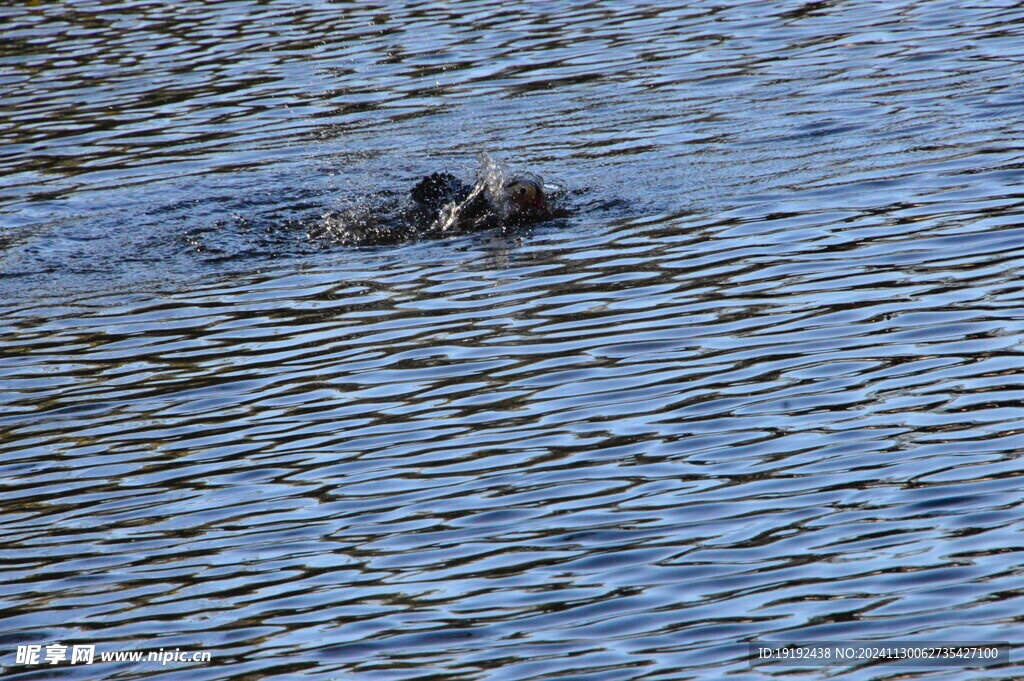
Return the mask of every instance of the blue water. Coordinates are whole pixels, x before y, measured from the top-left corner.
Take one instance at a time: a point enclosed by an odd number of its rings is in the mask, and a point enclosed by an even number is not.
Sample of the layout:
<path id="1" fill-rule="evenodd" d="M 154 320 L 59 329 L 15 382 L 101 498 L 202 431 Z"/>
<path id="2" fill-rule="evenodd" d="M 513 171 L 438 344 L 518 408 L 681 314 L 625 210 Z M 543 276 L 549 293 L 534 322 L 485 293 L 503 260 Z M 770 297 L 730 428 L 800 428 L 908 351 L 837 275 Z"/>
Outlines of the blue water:
<path id="1" fill-rule="evenodd" d="M 1014 679 L 1024 650 L 1023 486 L 1024 196 L 1024 9 L 1008 3 L 769 2 L 740 4 L 542 3 L 53 2 L 44 0 L 0 8 L 0 656 L 4 678 L 319 679 L 509 681 L 736 679 Z M 534 226 L 352 247 L 316 229 L 327 215 L 379 216 L 425 174 L 445 169 L 471 180 L 482 152 L 570 189 L 571 215 Z M 855 664 L 797 669 L 751 664 L 748 642 L 780 641 L 1009 641 L 1012 663 L 921 668 Z M 57 643 L 114 651 L 206 650 L 212 661 L 17 664 L 16 647 Z"/>

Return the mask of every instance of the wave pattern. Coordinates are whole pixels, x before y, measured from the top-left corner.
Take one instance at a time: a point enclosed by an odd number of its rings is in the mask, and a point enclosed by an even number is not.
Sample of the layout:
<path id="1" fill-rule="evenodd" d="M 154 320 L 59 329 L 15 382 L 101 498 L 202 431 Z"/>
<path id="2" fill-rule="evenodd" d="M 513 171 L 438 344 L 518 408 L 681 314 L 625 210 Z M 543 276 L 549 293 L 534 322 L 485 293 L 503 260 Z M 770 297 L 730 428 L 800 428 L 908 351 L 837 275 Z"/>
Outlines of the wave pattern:
<path id="1" fill-rule="evenodd" d="M 30 3 L 2 10 L 0 168 L 10 180 L 0 192 L 0 480 L 0 663 L 11 678 L 45 677 L 50 670 L 13 664 L 16 644 L 93 643 L 101 650 L 208 650 L 213 663 L 64 665 L 68 677 L 457 679 L 461 680 L 787 678 L 792 671 L 748 664 L 750 640 L 1006 640 L 1021 654 L 1021 481 L 1024 222 L 1020 8 L 943 3 L 697 3 L 683 7 L 596 3 L 508 6 L 482 3 Z M 308 235 L 275 235 L 260 246 L 221 218 L 325 210 L 375 187 L 398 191 L 417 174 L 486 149 L 554 175 L 586 197 L 565 224 L 376 248 L 311 247 Z M 1015 666 L 843 669 L 845 678 L 1014 679 Z M 224 248 L 212 259 L 181 235 L 195 229 Z"/>

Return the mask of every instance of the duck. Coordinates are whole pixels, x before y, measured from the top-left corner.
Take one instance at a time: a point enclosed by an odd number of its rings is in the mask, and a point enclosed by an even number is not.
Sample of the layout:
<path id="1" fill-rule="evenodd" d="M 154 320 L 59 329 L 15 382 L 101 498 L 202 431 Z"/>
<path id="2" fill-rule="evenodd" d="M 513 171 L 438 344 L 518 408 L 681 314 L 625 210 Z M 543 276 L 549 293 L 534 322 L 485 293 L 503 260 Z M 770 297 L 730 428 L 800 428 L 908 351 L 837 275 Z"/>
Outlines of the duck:
<path id="1" fill-rule="evenodd" d="M 436 172 L 421 179 L 412 189 L 410 193 L 414 208 L 424 222 L 431 225 L 431 231 L 471 231 L 539 221 L 550 217 L 552 212 L 543 182 L 539 178 L 522 175 L 500 180 L 497 192 L 482 178 L 472 185 L 463 182 L 453 174 L 446 172 Z"/>

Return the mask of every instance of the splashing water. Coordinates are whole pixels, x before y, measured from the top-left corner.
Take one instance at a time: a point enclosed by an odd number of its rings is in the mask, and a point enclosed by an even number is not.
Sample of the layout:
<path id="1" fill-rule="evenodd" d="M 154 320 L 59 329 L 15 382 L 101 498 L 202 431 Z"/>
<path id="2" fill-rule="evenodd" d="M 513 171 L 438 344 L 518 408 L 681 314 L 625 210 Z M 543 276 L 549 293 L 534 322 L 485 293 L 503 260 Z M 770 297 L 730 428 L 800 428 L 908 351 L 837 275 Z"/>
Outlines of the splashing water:
<path id="1" fill-rule="evenodd" d="M 545 183 L 539 175 L 520 171 L 512 172 L 485 152 L 477 156 L 479 164 L 473 184 L 469 186 L 450 176 L 458 188 L 457 196 L 428 216 L 402 188 L 350 194 L 338 197 L 327 210 L 305 197 L 303 202 L 288 205 L 283 211 L 276 202 L 267 210 L 256 204 L 254 209 L 234 214 L 211 225 L 199 225 L 188 230 L 183 240 L 191 251 L 212 262 L 235 260 L 242 257 L 279 256 L 286 253 L 303 253 L 319 251 L 334 246 L 375 246 L 395 244 L 422 238 L 444 237 L 459 233 L 522 224 L 523 220 L 517 220 L 517 207 L 507 192 L 508 185 L 516 180 L 527 179 L 542 187 L 551 207 L 550 217 L 565 217 L 568 213 L 565 200 L 566 189 L 560 185 Z"/>
<path id="2" fill-rule="evenodd" d="M 464 200 L 446 205 L 441 211 L 431 230 L 444 233 L 452 230 L 457 226 L 464 225 L 464 219 L 468 208 L 482 195 L 487 202 L 490 210 L 490 217 L 503 221 L 508 217 L 510 210 L 509 204 L 504 194 L 504 189 L 508 176 L 506 170 L 486 152 L 481 152 L 478 156 L 480 166 L 474 186 Z"/>

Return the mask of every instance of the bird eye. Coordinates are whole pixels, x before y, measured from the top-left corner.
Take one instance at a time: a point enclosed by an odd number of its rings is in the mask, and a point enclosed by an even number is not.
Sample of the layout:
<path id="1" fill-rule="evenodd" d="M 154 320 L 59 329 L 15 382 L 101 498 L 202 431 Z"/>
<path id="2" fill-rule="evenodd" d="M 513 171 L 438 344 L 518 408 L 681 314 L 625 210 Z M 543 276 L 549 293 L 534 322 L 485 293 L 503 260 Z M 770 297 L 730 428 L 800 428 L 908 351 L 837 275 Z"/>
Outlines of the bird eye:
<path id="1" fill-rule="evenodd" d="M 528 183 L 522 182 L 516 182 L 511 188 L 511 195 L 517 203 L 525 207 L 534 201 L 536 197 L 536 189 Z"/>

